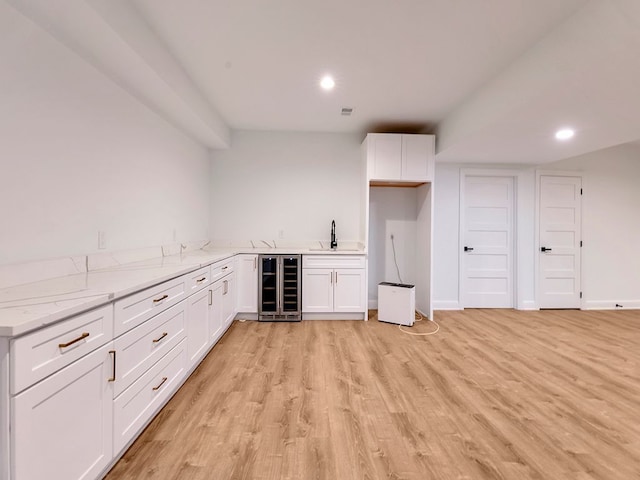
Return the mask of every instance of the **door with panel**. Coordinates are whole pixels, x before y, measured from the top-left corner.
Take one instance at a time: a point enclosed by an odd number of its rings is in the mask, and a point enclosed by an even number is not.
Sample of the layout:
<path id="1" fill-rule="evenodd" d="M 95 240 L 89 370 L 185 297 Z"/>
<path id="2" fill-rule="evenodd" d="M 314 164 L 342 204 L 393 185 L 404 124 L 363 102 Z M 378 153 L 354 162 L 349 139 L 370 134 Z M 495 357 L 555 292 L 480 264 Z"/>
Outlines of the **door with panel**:
<path id="1" fill-rule="evenodd" d="M 231 273 L 221 281 L 223 285 L 222 296 L 222 302 L 223 316 L 222 325 L 225 330 L 227 326 L 231 324 L 235 316 L 236 311 L 235 306 L 236 301 L 235 288 L 235 273 Z"/>
<path id="2" fill-rule="evenodd" d="M 365 278 L 364 269 L 358 269 L 343 268 L 334 270 L 334 312 L 352 312 L 357 313 L 365 311 L 364 300 L 366 298 L 365 289 Z"/>
<path id="3" fill-rule="evenodd" d="M 188 367 L 195 366 L 208 350 L 209 342 L 209 302 L 210 296 L 209 289 L 204 289 L 188 298 L 187 311 L 187 343 Z"/>
<path id="4" fill-rule="evenodd" d="M 222 280 L 218 280 L 211 285 L 208 290 L 209 296 L 209 310 L 208 314 L 209 330 L 209 345 L 215 344 L 221 335 L 224 324 L 224 315 L 223 298 L 224 286 Z"/>
<path id="5" fill-rule="evenodd" d="M 113 343 L 109 343 L 22 392 L 11 399 L 12 425 L 11 437 L 12 477 L 16 479 L 87 480 L 97 478 L 103 469 L 111 462 L 113 454 L 113 388 L 115 376 Z"/>
<path id="6" fill-rule="evenodd" d="M 461 277 L 461 300 L 463 308 L 512 308 L 514 304 L 514 275 L 513 271 L 514 243 L 514 178 L 509 176 L 486 176 L 464 175 L 462 186 L 462 203 L 461 228 L 463 248 L 460 253 Z"/>
<path id="7" fill-rule="evenodd" d="M 236 280 L 237 302 L 237 311 L 244 313 L 258 313 L 258 255 L 254 254 L 243 254 L 238 256 L 236 267 L 237 275 Z"/>
<path id="8" fill-rule="evenodd" d="M 582 179 L 576 176 L 540 175 L 539 187 L 539 307 L 545 309 L 580 308 L 581 273 L 581 219 Z"/>
<path id="9" fill-rule="evenodd" d="M 311 312 L 333 312 L 334 298 L 333 279 L 334 271 L 330 268 L 303 268 L 303 273 L 302 282 L 303 286 L 302 293 L 302 311 L 306 313 Z"/>

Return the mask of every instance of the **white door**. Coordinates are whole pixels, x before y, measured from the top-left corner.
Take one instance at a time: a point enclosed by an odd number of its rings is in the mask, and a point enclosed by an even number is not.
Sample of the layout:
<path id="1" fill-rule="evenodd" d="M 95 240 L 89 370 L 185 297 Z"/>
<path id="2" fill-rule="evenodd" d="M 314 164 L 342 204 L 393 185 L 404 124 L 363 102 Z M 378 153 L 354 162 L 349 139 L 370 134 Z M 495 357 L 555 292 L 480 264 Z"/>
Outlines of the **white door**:
<path id="1" fill-rule="evenodd" d="M 333 275 L 334 277 L 333 269 L 316 268 L 310 269 L 303 269 L 302 284 L 302 311 L 306 313 L 313 312 L 333 312 Z"/>
<path id="2" fill-rule="evenodd" d="M 258 259 L 257 255 L 249 254 L 238 255 L 237 270 L 237 308 L 238 312 L 247 313 L 257 313 L 258 309 L 258 274 L 257 263 Z"/>
<path id="3" fill-rule="evenodd" d="M 462 231 L 463 249 L 461 253 L 462 287 L 462 300 L 464 308 L 512 308 L 514 304 L 513 283 L 513 241 L 514 178 L 498 176 L 465 176 L 463 187 L 463 226 Z"/>
<path id="4" fill-rule="evenodd" d="M 209 324 L 208 331 L 209 337 L 211 344 L 215 344 L 220 336 L 222 331 L 224 320 L 223 291 L 223 281 L 219 280 L 211 285 L 208 290 L 209 294 L 209 305 L 208 320 Z"/>
<path id="5" fill-rule="evenodd" d="M 364 306 L 365 290 L 365 275 L 363 269 L 336 269 L 334 272 L 334 312 L 352 312 L 357 313 L 366 311 Z"/>
<path id="6" fill-rule="evenodd" d="M 114 375 L 113 356 L 109 353 L 114 344 L 109 343 L 12 398 L 12 447 L 11 454 L 13 461 L 12 479 L 88 480 L 98 478 L 100 473 L 112 461 L 113 417 L 113 382 L 108 380 Z"/>
<path id="7" fill-rule="evenodd" d="M 581 211 L 581 177 L 542 175 L 540 178 L 539 189 L 539 261 L 540 282 L 539 289 L 539 308 L 580 308 L 580 277 Z"/>
<path id="8" fill-rule="evenodd" d="M 209 289 L 204 289 L 188 298 L 187 317 L 187 350 L 189 367 L 194 366 L 203 357 L 207 350 L 209 343 L 209 321 L 208 317 L 209 311 L 209 300 L 210 296 Z"/>
<path id="9" fill-rule="evenodd" d="M 235 307 L 235 273 L 232 273 L 223 280 L 223 295 L 222 299 L 223 305 L 223 328 L 226 328 L 234 320 L 236 312 Z"/>
<path id="10" fill-rule="evenodd" d="M 428 176 L 428 154 L 431 141 L 431 137 L 423 135 L 402 135 L 402 179 L 406 180 L 425 181 Z"/>

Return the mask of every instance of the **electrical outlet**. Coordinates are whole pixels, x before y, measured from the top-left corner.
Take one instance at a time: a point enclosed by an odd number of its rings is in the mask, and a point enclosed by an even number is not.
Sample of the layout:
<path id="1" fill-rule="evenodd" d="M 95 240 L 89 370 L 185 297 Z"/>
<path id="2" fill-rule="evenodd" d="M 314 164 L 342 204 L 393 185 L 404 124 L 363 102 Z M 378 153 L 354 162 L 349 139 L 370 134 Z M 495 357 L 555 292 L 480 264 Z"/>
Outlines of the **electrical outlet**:
<path id="1" fill-rule="evenodd" d="M 98 231 L 98 249 L 106 249 L 106 235 L 105 231 Z"/>

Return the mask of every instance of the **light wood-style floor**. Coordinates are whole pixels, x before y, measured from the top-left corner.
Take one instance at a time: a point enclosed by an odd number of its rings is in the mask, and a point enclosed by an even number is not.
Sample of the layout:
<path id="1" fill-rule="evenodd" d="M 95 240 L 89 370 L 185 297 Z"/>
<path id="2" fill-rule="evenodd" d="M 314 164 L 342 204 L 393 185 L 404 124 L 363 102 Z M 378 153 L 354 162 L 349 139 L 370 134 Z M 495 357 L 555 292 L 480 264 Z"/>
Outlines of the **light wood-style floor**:
<path id="1" fill-rule="evenodd" d="M 403 334 L 396 326 L 376 322 L 327 322 L 277 323 L 237 322 L 109 474 L 107 479 L 302 479 L 354 480 L 359 479 L 454 479 L 627 480 L 640 479 L 640 311 L 587 312 L 571 311 L 518 312 L 509 310 L 469 310 L 462 312 L 437 312 L 436 319 L 442 327 L 436 336 L 416 337 Z M 428 331 L 434 324 L 421 321 L 411 331 Z"/>

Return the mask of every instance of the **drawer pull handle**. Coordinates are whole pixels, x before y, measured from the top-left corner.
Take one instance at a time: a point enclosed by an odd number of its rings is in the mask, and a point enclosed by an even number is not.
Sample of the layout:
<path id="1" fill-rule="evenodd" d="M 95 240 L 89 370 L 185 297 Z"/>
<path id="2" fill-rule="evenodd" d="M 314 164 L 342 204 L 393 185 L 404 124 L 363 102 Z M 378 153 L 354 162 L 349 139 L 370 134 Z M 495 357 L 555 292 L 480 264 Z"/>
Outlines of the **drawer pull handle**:
<path id="1" fill-rule="evenodd" d="M 213 305 L 213 291 L 211 290 L 209 290 L 209 303 L 208 303 L 210 306 Z"/>
<path id="2" fill-rule="evenodd" d="M 206 280 L 206 277 L 202 277 L 202 278 L 195 281 L 198 283 L 202 282 Z"/>
<path id="3" fill-rule="evenodd" d="M 223 271 L 228 269 L 230 267 L 227 266 L 226 266 L 222 267 L 222 269 Z"/>
<path id="4" fill-rule="evenodd" d="M 116 351 L 114 350 L 110 350 L 109 353 L 113 358 L 113 376 L 107 380 L 109 381 L 107 382 L 114 382 L 116 379 Z"/>
<path id="5" fill-rule="evenodd" d="M 166 294 L 161 297 L 153 300 L 154 303 L 156 303 L 160 302 L 165 299 L 168 298 L 168 294 Z"/>
<path id="6" fill-rule="evenodd" d="M 77 338 L 73 340 L 66 343 L 61 343 L 59 344 L 59 348 L 65 348 L 70 346 L 90 336 L 90 333 L 84 332 Z"/>
<path id="7" fill-rule="evenodd" d="M 164 339 L 168 334 L 167 332 L 163 332 L 161 336 L 158 338 L 153 340 L 153 343 L 157 343 Z"/>
<path id="8" fill-rule="evenodd" d="M 168 379 L 167 377 L 163 377 L 162 382 L 161 380 L 160 384 L 155 387 L 152 388 L 153 391 L 155 391 L 159 390 L 162 386 L 167 380 Z"/>

